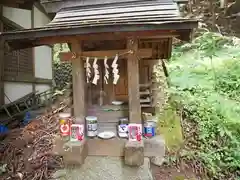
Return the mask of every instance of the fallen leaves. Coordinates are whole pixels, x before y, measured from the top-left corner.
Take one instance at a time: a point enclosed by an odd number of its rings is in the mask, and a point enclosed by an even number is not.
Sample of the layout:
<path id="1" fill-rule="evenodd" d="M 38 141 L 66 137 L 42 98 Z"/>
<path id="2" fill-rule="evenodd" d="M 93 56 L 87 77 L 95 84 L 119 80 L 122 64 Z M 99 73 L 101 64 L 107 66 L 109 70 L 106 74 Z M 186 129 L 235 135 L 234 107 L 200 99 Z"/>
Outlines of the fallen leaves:
<path id="1" fill-rule="evenodd" d="M 61 157 L 53 154 L 52 152 L 54 135 L 59 134 L 59 125 L 57 116 L 58 112 L 62 111 L 69 106 L 64 103 L 59 103 L 58 108 L 54 107 L 47 111 L 36 119 L 31 121 L 28 125 L 21 129 L 12 130 L 9 135 L 1 142 L 0 147 L 0 160 L 5 171 L 0 174 L 0 180 L 12 180 L 10 179 L 19 180 L 46 180 L 51 178 L 52 174 L 58 169 L 63 168 L 63 162 Z"/>

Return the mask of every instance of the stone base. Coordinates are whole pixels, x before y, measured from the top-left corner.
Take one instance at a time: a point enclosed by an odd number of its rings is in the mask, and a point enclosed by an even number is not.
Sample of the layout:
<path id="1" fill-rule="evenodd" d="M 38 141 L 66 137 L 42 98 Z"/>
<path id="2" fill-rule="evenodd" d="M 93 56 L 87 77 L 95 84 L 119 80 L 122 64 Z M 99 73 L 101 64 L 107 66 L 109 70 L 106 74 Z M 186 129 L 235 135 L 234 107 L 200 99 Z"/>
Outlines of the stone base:
<path id="1" fill-rule="evenodd" d="M 161 166 L 164 161 L 165 151 L 165 143 L 164 139 L 160 136 L 156 136 L 150 139 L 145 140 L 144 145 L 144 155 L 151 158 L 150 159 L 151 163 L 158 166 Z"/>
<path id="2" fill-rule="evenodd" d="M 60 138 L 62 137 L 57 136 L 54 141 L 53 152 L 54 154 L 62 156 L 65 160 L 63 161 L 67 164 L 82 164 L 84 160 L 87 155 L 94 156 L 105 156 L 120 157 L 125 156 L 125 164 L 132 166 L 139 166 L 143 164 L 143 157 L 149 157 L 152 163 L 160 166 L 165 155 L 165 143 L 164 139 L 160 136 L 156 136 L 150 139 L 144 139 L 143 142 L 128 142 L 127 140 L 121 139 L 102 140 L 98 139 L 88 139 L 87 142 L 76 142 L 74 143 L 70 142 L 66 143 Z"/>
<path id="3" fill-rule="evenodd" d="M 65 153 L 63 155 L 64 164 L 67 165 L 82 165 L 84 162 L 88 154 L 88 150 L 86 140 L 82 141 L 74 142 L 68 142 L 64 145 Z"/>
<path id="4" fill-rule="evenodd" d="M 144 161 L 144 165 L 143 165 L 139 167 L 132 167 L 124 165 L 122 158 L 116 157 L 108 157 L 92 156 L 88 156 L 86 159 L 84 164 L 80 167 L 79 166 L 75 167 L 71 166 L 71 167 L 66 166 L 64 170 L 60 170 L 60 172 L 56 172 L 53 177 L 59 177 L 58 180 L 153 180 L 152 174 L 151 172 L 149 158 L 145 158 Z M 60 178 L 59 176 L 61 175 L 64 174 L 64 177 Z"/>
<path id="5" fill-rule="evenodd" d="M 165 156 L 165 142 L 162 136 L 159 135 L 152 138 L 148 139 L 146 139 L 144 141 L 144 156 L 147 157 L 160 157 L 158 156 L 162 157 Z"/>
<path id="6" fill-rule="evenodd" d="M 53 151 L 52 149 L 53 153 L 53 154 L 63 156 L 65 152 L 64 147 L 65 142 L 63 140 L 60 136 L 56 136 L 53 141 Z"/>
<path id="7" fill-rule="evenodd" d="M 131 166 L 140 166 L 144 164 L 144 145 L 143 141 L 138 142 L 138 141 L 130 141 L 126 142 L 124 150 L 124 156 L 125 164 Z"/>

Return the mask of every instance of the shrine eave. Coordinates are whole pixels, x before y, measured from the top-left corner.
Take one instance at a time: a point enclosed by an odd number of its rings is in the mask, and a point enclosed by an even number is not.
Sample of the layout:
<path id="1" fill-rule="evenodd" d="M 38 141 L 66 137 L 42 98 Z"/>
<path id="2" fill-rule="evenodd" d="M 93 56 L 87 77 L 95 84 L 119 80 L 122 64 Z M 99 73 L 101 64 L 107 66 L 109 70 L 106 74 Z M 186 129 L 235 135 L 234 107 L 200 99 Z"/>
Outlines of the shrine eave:
<path id="1" fill-rule="evenodd" d="M 95 26 L 76 26 L 78 25 L 70 26 L 47 27 L 31 29 L 26 29 L 8 32 L 1 32 L 0 37 L 2 38 L 8 43 L 11 49 L 19 49 L 32 47 L 42 45 L 46 45 L 40 43 L 42 38 L 53 37 L 57 37 L 61 38 L 61 36 L 67 36 L 86 35 L 99 33 L 120 32 L 136 32 L 141 31 L 164 30 L 189 30 L 191 31 L 186 31 L 190 34 L 184 34 L 184 38 L 185 37 L 190 35 L 192 29 L 196 28 L 198 23 L 196 20 L 174 21 L 165 23 L 163 22 L 159 23 L 159 22 L 146 23 L 118 24 L 110 24 Z"/>

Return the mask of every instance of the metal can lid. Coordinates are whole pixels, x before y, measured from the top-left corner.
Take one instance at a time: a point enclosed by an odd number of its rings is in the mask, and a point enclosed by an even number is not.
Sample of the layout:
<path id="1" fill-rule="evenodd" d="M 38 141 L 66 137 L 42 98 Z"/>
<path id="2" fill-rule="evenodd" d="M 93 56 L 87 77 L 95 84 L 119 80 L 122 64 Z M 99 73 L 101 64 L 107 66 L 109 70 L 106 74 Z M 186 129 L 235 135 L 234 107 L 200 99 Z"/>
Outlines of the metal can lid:
<path id="1" fill-rule="evenodd" d="M 129 122 L 128 117 L 123 117 L 119 118 L 119 124 L 128 124 Z"/>
<path id="2" fill-rule="evenodd" d="M 70 118 L 71 116 L 71 114 L 69 113 L 59 113 L 59 117 L 62 118 Z"/>
<path id="3" fill-rule="evenodd" d="M 147 121 L 144 123 L 146 126 L 156 126 L 156 122 L 151 120 Z"/>

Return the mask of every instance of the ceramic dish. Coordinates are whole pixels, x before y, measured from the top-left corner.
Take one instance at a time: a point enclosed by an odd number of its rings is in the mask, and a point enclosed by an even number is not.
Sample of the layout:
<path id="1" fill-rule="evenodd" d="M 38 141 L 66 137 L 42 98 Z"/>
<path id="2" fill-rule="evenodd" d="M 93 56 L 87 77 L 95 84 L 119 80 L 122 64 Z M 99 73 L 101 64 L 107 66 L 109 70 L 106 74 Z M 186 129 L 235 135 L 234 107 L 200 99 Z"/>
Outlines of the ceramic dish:
<path id="1" fill-rule="evenodd" d="M 112 101 L 112 104 L 115 105 L 121 105 L 125 102 L 121 101 Z"/>
<path id="2" fill-rule="evenodd" d="M 99 138 L 104 139 L 110 139 L 116 136 L 114 132 L 109 131 L 105 131 L 98 134 L 98 136 Z"/>

